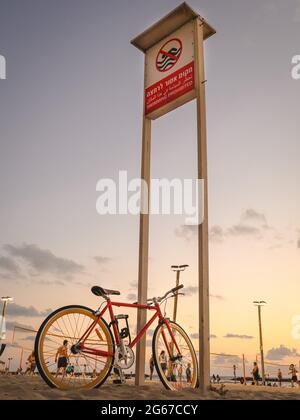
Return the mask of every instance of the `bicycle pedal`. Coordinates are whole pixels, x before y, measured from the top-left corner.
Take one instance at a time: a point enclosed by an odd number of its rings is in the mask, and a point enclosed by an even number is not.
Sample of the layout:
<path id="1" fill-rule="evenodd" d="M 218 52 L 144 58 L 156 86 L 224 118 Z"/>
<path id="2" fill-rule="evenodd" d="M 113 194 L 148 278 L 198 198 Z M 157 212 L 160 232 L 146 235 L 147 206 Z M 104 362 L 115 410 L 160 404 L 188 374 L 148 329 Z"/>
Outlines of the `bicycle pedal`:
<path id="1" fill-rule="evenodd" d="M 122 369 L 121 368 L 117 368 L 119 376 L 119 379 L 115 380 L 114 383 L 117 384 L 124 384 L 126 383 L 126 379 Z"/>

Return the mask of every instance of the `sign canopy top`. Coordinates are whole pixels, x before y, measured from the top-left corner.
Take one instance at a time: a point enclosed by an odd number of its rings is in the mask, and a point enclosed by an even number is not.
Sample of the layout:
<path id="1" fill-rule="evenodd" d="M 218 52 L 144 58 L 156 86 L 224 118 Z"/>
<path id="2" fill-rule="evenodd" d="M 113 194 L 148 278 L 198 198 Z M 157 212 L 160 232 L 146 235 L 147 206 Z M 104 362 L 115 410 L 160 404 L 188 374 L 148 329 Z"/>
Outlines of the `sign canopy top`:
<path id="1" fill-rule="evenodd" d="M 211 26 L 197 13 L 185 2 L 170 13 L 133 40 L 131 42 L 134 46 L 140 50 L 145 53 L 149 49 L 181 27 L 190 21 L 196 18 L 200 17 L 204 24 L 204 40 L 215 34 L 216 32 L 212 26 Z"/>

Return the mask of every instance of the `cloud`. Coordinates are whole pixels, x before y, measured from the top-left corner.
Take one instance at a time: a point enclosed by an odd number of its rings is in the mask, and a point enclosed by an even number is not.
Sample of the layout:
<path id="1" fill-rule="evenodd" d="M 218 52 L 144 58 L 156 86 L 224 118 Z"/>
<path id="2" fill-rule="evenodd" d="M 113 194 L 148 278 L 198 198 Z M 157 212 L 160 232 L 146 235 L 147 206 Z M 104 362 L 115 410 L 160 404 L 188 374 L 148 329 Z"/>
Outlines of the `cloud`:
<path id="1" fill-rule="evenodd" d="M 29 330 L 34 331 L 34 328 L 32 326 L 11 321 L 6 321 L 6 327 L 7 331 L 13 331 L 15 327 L 16 327 Z"/>
<path id="2" fill-rule="evenodd" d="M 233 236 L 247 236 L 258 235 L 260 234 L 260 230 L 257 228 L 252 226 L 248 226 L 243 224 L 237 224 L 239 225 L 235 225 L 228 229 L 228 235 Z"/>
<path id="3" fill-rule="evenodd" d="M 182 292 L 183 292 L 185 296 L 190 297 L 198 294 L 199 288 L 196 286 L 188 286 L 184 288 Z M 222 296 L 217 294 L 210 294 L 210 298 L 213 299 L 220 300 L 218 301 L 223 301 L 226 299 Z"/>
<path id="4" fill-rule="evenodd" d="M 184 296 L 193 296 L 197 294 L 199 290 L 200 289 L 196 286 L 188 286 L 183 289 Z M 210 294 L 210 298 L 215 299 L 220 301 L 224 301 L 225 300 L 223 296 L 216 294 Z"/>
<path id="5" fill-rule="evenodd" d="M 182 291 L 186 296 L 192 296 L 198 293 L 198 287 L 194 286 L 187 286 L 189 287 L 185 287 Z"/>
<path id="6" fill-rule="evenodd" d="M 36 274 L 46 273 L 55 275 L 62 276 L 68 279 L 71 279 L 73 275 L 80 274 L 84 273 L 84 267 L 81 265 L 71 260 L 62 258 L 56 256 L 49 250 L 41 249 L 36 245 L 28 244 L 24 244 L 20 246 L 15 246 L 7 244 L 3 247 L 12 257 L 20 258 L 28 264 L 31 268 L 35 270 Z"/>
<path id="7" fill-rule="evenodd" d="M 255 338 L 252 336 L 247 335 L 231 334 L 230 333 L 225 336 L 224 337 L 224 338 L 229 339 L 234 339 L 251 340 Z"/>
<path id="8" fill-rule="evenodd" d="M 264 231 L 273 229 L 268 225 L 267 217 L 263 214 L 251 208 L 244 211 L 241 215 L 240 219 L 238 223 L 234 224 L 226 229 L 218 225 L 215 225 L 210 228 L 209 235 L 210 241 L 213 243 L 219 243 L 223 242 L 226 238 L 230 237 L 251 236 L 255 236 L 260 237 Z M 198 230 L 198 226 L 187 226 L 183 225 L 175 230 L 175 235 L 180 238 L 185 238 L 188 242 L 197 237 Z"/>
<path id="9" fill-rule="evenodd" d="M 138 300 L 136 299 L 138 299 L 136 294 L 132 293 L 131 293 L 127 295 L 127 300 L 131 301 L 135 301 L 134 302 Z"/>
<path id="10" fill-rule="evenodd" d="M 180 238 L 182 238 L 189 242 L 190 241 L 195 237 L 196 237 L 198 230 L 198 226 L 194 225 L 183 225 L 176 229 L 175 230 L 175 235 Z"/>
<path id="11" fill-rule="evenodd" d="M 100 256 L 95 256 L 94 259 L 98 264 L 102 266 L 108 264 L 111 260 L 111 258 Z"/>
<path id="12" fill-rule="evenodd" d="M 248 209 L 246 210 L 245 210 L 241 217 L 241 220 L 245 222 L 249 222 L 261 224 L 261 225 L 266 226 L 268 225 L 267 222 L 266 216 L 264 214 L 260 213 L 253 209 Z"/>
<path id="13" fill-rule="evenodd" d="M 0 270 L 13 275 L 15 276 L 19 276 L 20 273 L 18 265 L 17 265 L 13 259 L 8 257 L 0 256 Z"/>
<path id="14" fill-rule="evenodd" d="M 214 356 L 213 363 L 215 365 L 234 365 L 241 364 L 243 361 L 241 357 L 237 356 L 232 356 L 224 354 L 219 354 L 221 355 Z"/>
<path id="15" fill-rule="evenodd" d="M 239 223 L 234 225 L 227 230 L 227 235 L 232 236 L 262 236 L 263 231 L 272 229 L 268 224 L 266 216 L 262 213 L 260 213 L 255 210 L 251 208 L 244 211 L 241 216 Z"/>
<path id="16" fill-rule="evenodd" d="M 51 309 L 48 309 L 44 311 L 39 311 L 34 307 L 33 306 L 27 307 L 21 306 L 13 303 L 8 306 L 8 307 L 7 311 L 10 316 L 19 317 L 43 317 L 43 318 L 49 315 L 52 311 Z"/>
<path id="17" fill-rule="evenodd" d="M 210 229 L 209 238 L 210 236 L 210 241 L 215 243 L 219 243 L 223 241 L 224 239 L 224 233 L 223 229 L 219 226 L 215 225 Z"/>
<path id="18" fill-rule="evenodd" d="M 290 349 L 283 345 L 282 345 L 278 348 L 272 348 L 272 349 L 268 351 L 266 358 L 269 360 L 274 361 L 280 361 L 287 357 L 300 357 L 296 349 Z"/>
<path id="19" fill-rule="evenodd" d="M 175 235 L 180 238 L 182 238 L 189 242 L 195 238 L 197 237 L 198 231 L 198 226 L 196 225 L 183 225 L 176 229 L 175 230 Z M 216 225 L 211 228 L 209 233 L 209 237 L 211 242 L 219 243 L 223 241 L 225 233 L 221 227 Z"/>

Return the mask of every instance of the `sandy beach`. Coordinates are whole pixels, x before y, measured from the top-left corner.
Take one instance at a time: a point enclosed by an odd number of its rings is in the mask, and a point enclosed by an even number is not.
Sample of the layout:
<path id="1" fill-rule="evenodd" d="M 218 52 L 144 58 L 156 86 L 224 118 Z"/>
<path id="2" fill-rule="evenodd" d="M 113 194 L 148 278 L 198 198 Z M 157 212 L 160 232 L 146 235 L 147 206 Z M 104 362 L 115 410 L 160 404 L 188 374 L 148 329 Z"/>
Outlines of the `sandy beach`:
<path id="1" fill-rule="evenodd" d="M 131 382 L 124 385 L 114 385 L 110 383 L 104 386 L 99 389 L 87 391 L 71 391 L 67 392 L 48 388 L 39 377 L 34 377 L 0 376 L 0 400 L 110 400 L 178 400 L 300 400 L 300 390 L 289 388 L 280 389 L 276 388 L 260 387 L 256 388 L 251 386 L 246 387 L 239 385 L 228 385 L 225 387 L 226 395 L 219 395 L 219 393 L 210 391 L 204 398 L 200 397 L 197 390 L 191 390 L 174 393 L 166 390 L 158 383 L 147 383 L 144 386 L 137 388 Z"/>

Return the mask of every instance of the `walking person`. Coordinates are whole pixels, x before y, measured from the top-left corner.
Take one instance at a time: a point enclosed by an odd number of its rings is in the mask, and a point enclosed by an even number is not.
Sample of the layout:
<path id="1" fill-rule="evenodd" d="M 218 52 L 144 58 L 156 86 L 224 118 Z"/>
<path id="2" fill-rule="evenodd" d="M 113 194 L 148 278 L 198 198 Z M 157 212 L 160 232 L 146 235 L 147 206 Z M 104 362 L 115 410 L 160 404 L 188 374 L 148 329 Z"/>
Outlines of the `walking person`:
<path id="1" fill-rule="evenodd" d="M 164 375 L 167 370 L 168 365 L 167 361 L 167 357 L 165 352 L 166 351 L 162 350 L 159 357 L 159 361 L 161 368 L 161 370 L 162 368 Z"/>
<path id="2" fill-rule="evenodd" d="M 257 362 L 254 362 L 254 367 L 252 371 L 253 378 L 254 384 L 255 386 L 259 386 L 259 382 L 260 378 L 259 369 Z"/>
<path id="3" fill-rule="evenodd" d="M 29 361 L 30 355 L 26 361 L 26 368 L 24 373 L 24 377 L 25 376 L 30 373 L 31 369 L 31 363 Z"/>
<path id="4" fill-rule="evenodd" d="M 186 371 L 186 375 L 187 383 L 191 383 L 192 382 L 192 378 L 191 363 L 188 363 Z"/>
<path id="5" fill-rule="evenodd" d="M 154 367 L 154 362 L 153 355 L 152 355 L 149 362 L 150 372 L 150 381 L 154 380 L 153 379 Z"/>
<path id="6" fill-rule="evenodd" d="M 36 362 L 34 350 L 29 357 L 28 360 L 30 364 L 30 376 L 34 376 L 37 364 L 36 366 Z"/>
<path id="7" fill-rule="evenodd" d="M 237 381 L 237 366 L 235 365 L 233 366 L 234 376 L 234 382 L 236 385 Z"/>
<path id="8" fill-rule="evenodd" d="M 62 370 L 63 376 L 64 377 L 66 376 L 66 372 L 68 365 L 68 342 L 69 341 L 65 340 L 62 346 L 58 348 L 55 358 L 55 363 L 57 363 L 57 368 L 56 377 L 58 377 L 58 376 Z"/>
<path id="9" fill-rule="evenodd" d="M 295 386 L 295 384 L 298 384 L 300 388 L 300 382 L 298 380 L 298 372 L 294 364 L 291 364 L 289 370 L 289 375 L 293 376 L 292 377 L 291 381 L 293 389 Z"/>
<path id="10" fill-rule="evenodd" d="M 277 378 L 278 376 L 279 387 L 283 387 L 282 386 L 283 375 L 281 369 L 278 370 L 278 374 Z"/>
<path id="11" fill-rule="evenodd" d="M 183 368 L 181 363 L 178 368 L 178 374 L 179 382 L 182 383 L 183 375 Z"/>
<path id="12" fill-rule="evenodd" d="M 24 373 L 24 376 L 28 375 L 33 376 L 36 368 L 36 365 L 35 356 L 34 352 L 32 352 L 27 359 L 26 364 L 26 369 Z"/>

